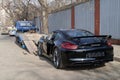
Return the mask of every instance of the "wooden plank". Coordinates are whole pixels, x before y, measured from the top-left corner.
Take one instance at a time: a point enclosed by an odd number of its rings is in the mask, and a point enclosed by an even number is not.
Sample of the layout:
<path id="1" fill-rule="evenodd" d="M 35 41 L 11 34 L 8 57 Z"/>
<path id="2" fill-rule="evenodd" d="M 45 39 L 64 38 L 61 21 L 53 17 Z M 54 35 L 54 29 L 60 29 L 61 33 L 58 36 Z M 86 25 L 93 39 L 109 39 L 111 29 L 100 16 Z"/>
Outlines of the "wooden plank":
<path id="1" fill-rule="evenodd" d="M 37 47 L 34 43 L 33 41 L 24 41 L 24 43 L 26 46 L 30 54 L 31 53 L 36 53 L 37 49 Z"/>
<path id="2" fill-rule="evenodd" d="M 38 41 L 39 40 L 41 36 L 44 36 L 41 34 L 31 34 L 31 36 L 29 36 L 29 40 L 37 40 Z"/>
<path id="3" fill-rule="evenodd" d="M 22 37 L 24 41 L 29 41 L 29 38 L 25 35 L 23 33 Z"/>
<path id="4" fill-rule="evenodd" d="M 27 49 L 29 52 L 30 53 L 35 53 L 36 55 L 37 47 L 34 42 L 36 42 L 36 44 L 39 40 L 41 36 L 42 38 L 43 34 L 31 33 L 24 33 L 26 34 L 22 34 L 22 36 L 24 43 L 25 44 Z"/>

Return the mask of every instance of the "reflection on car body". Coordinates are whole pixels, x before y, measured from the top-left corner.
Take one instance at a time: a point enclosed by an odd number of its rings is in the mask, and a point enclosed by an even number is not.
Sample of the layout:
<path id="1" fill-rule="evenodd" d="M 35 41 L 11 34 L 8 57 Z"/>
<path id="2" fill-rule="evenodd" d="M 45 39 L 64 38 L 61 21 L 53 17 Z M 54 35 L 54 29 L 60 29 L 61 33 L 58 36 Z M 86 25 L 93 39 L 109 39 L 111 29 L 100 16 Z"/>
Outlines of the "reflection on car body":
<path id="1" fill-rule="evenodd" d="M 105 35 L 97 36 L 88 31 L 84 30 L 76 29 L 72 29 L 68 30 L 58 30 L 54 31 L 46 37 L 44 37 L 40 38 L 38 45 L 38 54 L 39 56 L 44 55 L 46 55 L 52 59 L 53 63 L 56 68 L 64 68 L 68 66 L 75 65 L 88 64 L 105 63 L 111 61 L 113 61 L 113 48 L 110 42 L 108 40 L 112 37 Z M 49 56 L 53 55 L 52 56 L 52 57 Z"/>

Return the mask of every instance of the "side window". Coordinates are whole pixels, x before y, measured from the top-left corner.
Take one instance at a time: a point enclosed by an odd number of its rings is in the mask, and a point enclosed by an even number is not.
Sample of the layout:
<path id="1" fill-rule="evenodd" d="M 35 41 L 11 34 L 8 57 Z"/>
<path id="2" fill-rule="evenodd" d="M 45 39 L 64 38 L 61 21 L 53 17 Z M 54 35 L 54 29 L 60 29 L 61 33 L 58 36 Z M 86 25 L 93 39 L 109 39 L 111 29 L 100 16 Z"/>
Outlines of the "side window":
<path id="1" fill-rule="evenodd" d="M 58 33 L 56 33 L 55 38 L 55 40 L 59 39 L 61 35 Z"/>
<path id="2" fill-rule="evenodd" d="M 52 33 L 48 36 L 48 40 L 56 40 L 60 38 L 62 36 L 58 33 Z"/>

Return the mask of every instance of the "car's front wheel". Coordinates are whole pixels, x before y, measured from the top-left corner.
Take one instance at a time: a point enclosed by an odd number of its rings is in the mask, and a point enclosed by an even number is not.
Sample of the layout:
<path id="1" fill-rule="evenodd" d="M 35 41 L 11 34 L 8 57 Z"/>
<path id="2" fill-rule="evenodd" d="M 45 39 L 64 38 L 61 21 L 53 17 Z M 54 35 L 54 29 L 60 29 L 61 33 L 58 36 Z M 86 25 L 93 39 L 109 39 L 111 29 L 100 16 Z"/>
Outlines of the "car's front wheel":
<path id="1" fill-rule="evenodd" d="M 53 54 L 53 63 L 55 67 L 55 68 L 60 69 L 66 68 L 65 67 L 64 63 L 63 65 L 63 60 L 62 56 L 60 52 L 57 48 L 55 48 Z"/>
<path id="2" fill-rule="evenodd" d="M 43 54 L 42 53 L 41 44 L 39 42 L 38 47 L 38 56 L 42 56 Z"/>

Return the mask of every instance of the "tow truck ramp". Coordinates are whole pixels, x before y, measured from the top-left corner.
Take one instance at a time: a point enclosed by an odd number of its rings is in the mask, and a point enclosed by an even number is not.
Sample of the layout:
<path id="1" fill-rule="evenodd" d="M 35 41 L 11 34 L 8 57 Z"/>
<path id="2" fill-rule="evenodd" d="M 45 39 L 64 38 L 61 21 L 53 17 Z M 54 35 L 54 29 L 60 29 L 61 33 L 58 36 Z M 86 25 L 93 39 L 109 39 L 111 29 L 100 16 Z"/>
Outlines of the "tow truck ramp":
<path id="1" fill-rule="evenodd" d="M 30 54 L 34 54 L 33 53 L 37 55 L 36 51 L 37 53 L 37 46 L 36 45 L 40 38 L 41 36 L 42 38 L 43 34 L 31 33 L 25 33 L 21 35 L 23 40 L 23 42 L 25 45 L 27 49 Z"/>
<path id="2" fill-rule="evenodd" d="M 30 53 L 35 53 L 36 55 L 37 47 L 33 41 L 24 41 L 24 45 L 25 44 L 27 49 L 29 52 Z"/>

